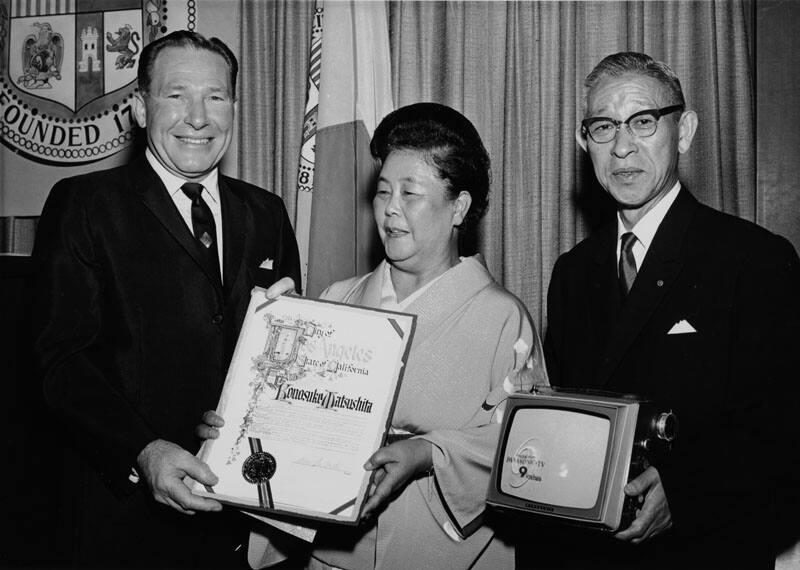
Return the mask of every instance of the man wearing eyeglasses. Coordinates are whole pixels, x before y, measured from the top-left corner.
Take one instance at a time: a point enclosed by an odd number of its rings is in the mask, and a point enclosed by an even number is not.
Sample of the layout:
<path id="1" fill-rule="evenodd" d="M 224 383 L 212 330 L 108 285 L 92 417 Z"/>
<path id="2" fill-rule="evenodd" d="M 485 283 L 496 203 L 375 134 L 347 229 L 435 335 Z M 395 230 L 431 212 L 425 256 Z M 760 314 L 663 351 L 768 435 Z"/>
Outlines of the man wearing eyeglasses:
<path id="1" fill-rule="evenodd" d="M 630 481 L 624 491 L 640 504 L 633 523 L 612 536 L 543 528 L 540 549 L 536 567 L 549 567 L 557 560 L 560 567 L 593 568 L 773 568 L 778 531 L 777 505 L 795 501 L 799 485 L 784 450 L 798 436 L 791 407 L 796 402 L 791 359 L 800 329 L 800 262 L 790 242 L 751 223 L 703 206 L 678 179 L 678 157 L 689 150 L 699 121 L 695 112 L 687 108 L 679 80 L 669 67 L 641 53 L 608 55 L 586 78 L 585 116 L 575 134 L 579 144 L 590 156 L 597 179 L 616 204 L 616 219 L 557 260 L 550 283 L 545 355 L 552 384 L 573 388 L 592 388 L 647 397 L 675 411 L 681 427 L 671 454 L 653 458 L 650 467 Z"/>

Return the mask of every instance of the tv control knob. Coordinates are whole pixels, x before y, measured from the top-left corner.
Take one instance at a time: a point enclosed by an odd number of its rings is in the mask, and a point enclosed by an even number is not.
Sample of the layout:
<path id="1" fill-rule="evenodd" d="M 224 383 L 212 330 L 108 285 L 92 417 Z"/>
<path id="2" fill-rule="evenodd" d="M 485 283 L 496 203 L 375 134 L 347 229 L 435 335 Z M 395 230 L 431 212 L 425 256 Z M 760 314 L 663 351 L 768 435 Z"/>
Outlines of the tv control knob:
<path id="1" fill-rule="evenodd" d="M 672 411 L 660 413 L 655 419 L 655 435 L 660 439 L 671 443 L 676 438 L 678 430 L 678 422 L 677 417 Z"/>

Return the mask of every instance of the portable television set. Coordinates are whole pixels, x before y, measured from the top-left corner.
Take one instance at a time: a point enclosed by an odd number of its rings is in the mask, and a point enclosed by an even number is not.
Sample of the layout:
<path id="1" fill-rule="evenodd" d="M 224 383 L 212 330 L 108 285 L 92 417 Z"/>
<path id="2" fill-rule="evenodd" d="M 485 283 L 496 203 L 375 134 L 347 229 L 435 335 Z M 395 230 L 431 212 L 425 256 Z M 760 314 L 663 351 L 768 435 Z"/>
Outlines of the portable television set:
<path id="1" fill-rule="evenodd" d="M 652 402 L 632 396 L 588 391 L 566 391 L 553 388 L 541 388 L 530 394 L 515 394 L 508 398 L 487 496 L 487 504 L 496 510 L 523 513 L 537 518 L 574 524 L 612 532 L 626 527 L 634 517 L 637 506 L 635 497 L 626 497 L 623 490 L 627 482 L 643 471 L 655 455 L 668 451 L 677 433 L 677 417 L 670 411 L 661 410 Z"/>

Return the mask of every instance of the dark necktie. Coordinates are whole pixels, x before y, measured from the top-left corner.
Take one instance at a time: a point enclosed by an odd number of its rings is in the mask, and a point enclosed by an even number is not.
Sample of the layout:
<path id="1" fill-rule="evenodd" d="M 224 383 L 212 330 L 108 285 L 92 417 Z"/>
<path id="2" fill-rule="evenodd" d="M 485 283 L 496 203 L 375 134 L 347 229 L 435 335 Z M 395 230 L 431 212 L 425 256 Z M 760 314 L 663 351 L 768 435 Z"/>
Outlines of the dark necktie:
<path id="1" fill-rule="evenodd" d="M 216 229 L 213 215 L 209 207 L 202 197 L 203 185 L 198 183 L 187 182 L 182 185 L 181 189 L 184 193 L 192 202 L 191 213 L 193 230 L 194 236 L 207 254 L 207 261 L 210 265 L 210 269 L 217 275 L 219 275 L 219 264 L 218 249 L 216 241 Z"/>
<path id="2" fill-rule="evenodd" d="M 621 237 L 621 246 L 618 270 L 620 289 L 624 299 L 630 290 L 636 277 L 637 271 L 635 259 L 633 253 L 633 247 L 637 239 L 635 235 L 631 232 L 626 232 Z"/>

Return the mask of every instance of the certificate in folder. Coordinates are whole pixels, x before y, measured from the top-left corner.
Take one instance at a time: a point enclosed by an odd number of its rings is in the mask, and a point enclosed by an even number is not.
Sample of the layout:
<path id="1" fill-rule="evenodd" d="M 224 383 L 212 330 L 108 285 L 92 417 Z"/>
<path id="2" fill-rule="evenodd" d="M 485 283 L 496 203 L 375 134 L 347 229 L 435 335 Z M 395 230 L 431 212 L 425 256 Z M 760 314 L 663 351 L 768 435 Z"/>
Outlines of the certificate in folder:
<path id="1" fill-rule="evenodd" d="M 267 299 L 263 288 L 255 287 L 216 411 L 226 421 L 217 439 L 204 442 L 199 455 L 219 478 L 219 484 L 208 488 L 196 483 L 193 491 L 226 503 L 267 513 L 282 514 L 357 524 L 372 473 L 363 468 L 364 463 L 385 441 L 417 318 L 412 315 L 290 296 Z"/>

